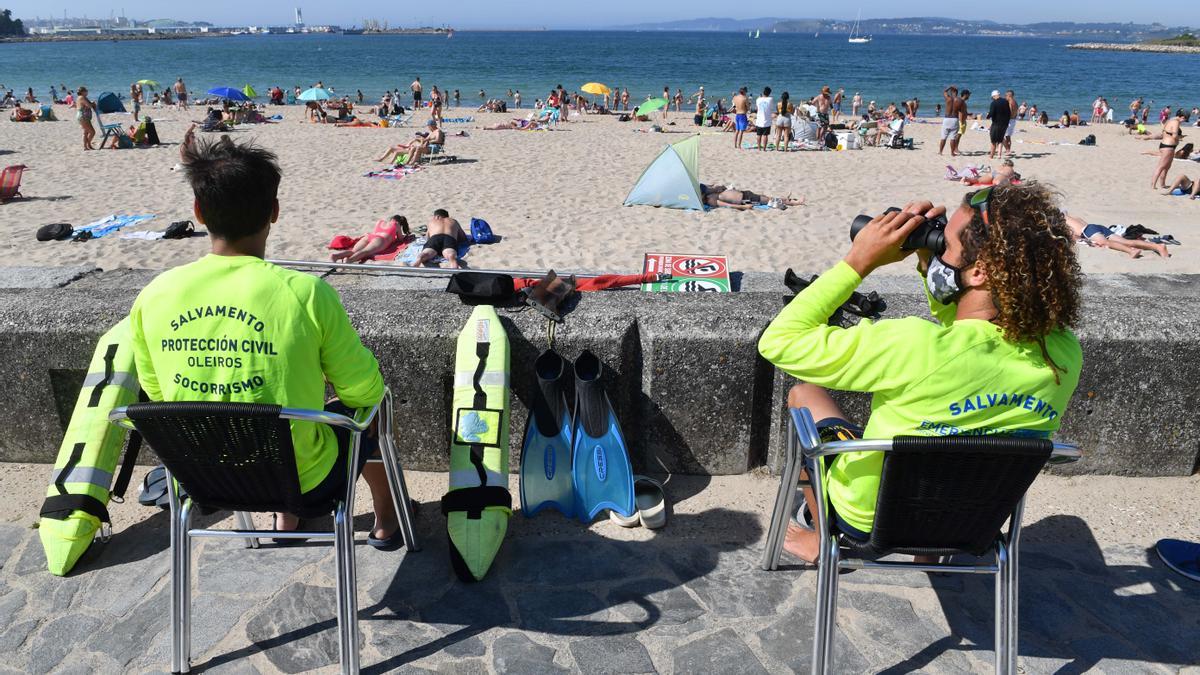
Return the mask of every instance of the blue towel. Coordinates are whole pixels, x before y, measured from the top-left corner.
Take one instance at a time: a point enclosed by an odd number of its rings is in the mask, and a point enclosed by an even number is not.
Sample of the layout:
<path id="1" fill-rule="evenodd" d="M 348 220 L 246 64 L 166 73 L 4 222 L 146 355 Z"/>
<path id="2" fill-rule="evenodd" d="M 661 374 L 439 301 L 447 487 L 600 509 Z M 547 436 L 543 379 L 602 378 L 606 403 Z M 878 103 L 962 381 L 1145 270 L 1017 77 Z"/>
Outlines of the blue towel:
<path id="1" fill-rule="evenodd" d="M 135 225 L 154 218 L 154 214 L 134 215 L 123 215 L 115 214 L 76 229 L 75 232 L 90 231 L 92 239 L 99 238 L 128 226 Z"/>

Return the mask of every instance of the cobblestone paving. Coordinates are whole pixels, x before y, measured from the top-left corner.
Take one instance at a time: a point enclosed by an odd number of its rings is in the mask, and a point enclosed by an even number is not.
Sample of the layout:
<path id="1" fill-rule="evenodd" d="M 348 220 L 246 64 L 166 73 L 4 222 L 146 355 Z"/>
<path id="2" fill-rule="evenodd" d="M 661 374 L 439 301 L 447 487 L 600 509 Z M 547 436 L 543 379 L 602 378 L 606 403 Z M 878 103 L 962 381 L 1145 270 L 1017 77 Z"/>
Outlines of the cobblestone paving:
<path id="1" fill-rule="evenodd" d="M 759 570 L 762 518 L 737 511 L 676 516 L 675 526 L 647 541 L 616 541 L 580 527 L 575 533 L 555 515 L 513 519 L 512 531 L 487 580 L 467 586 L 455 580 L 447 563 L 444 522 L 430 502 L 418 520 L 425 547 L 420 553 L 381 553 L 362 545 L 357 548 L 363 669 L 367 672 L 454 673 L 773 673 L 808 670 L 815 571 L 794 566 L 773 573 Z M 1200 672 L 1200 586 L 1170 573 L 1147 551 L 1132 547 L 1099 549 L 1082 519 L 1055 515 L 1027 525 L 1023 558 L 1020 650 L 1026 673 L 1137 672 Z M 123 673 L 169 670 L 167 516 L 159 512 L 116 534 L 107 545 L 95 545 L 70 577 L 49 576 L 35 530 L 0 524 L 0 672 Z M 337 662 L 332 549 L 323 545 L 247 550 L 228 540 L 201 540 L 195 545 L 194 668 L 211 673 L 335 671 Z M 842 577 L 836 645 L 839 672 L 990 672 L 992 592 L 989 578 L 858 571 Z M 718 516 L 723 528 L 689 527 L 683 520 Z M 360 533 L 370 522 L 360 516 Z"/>

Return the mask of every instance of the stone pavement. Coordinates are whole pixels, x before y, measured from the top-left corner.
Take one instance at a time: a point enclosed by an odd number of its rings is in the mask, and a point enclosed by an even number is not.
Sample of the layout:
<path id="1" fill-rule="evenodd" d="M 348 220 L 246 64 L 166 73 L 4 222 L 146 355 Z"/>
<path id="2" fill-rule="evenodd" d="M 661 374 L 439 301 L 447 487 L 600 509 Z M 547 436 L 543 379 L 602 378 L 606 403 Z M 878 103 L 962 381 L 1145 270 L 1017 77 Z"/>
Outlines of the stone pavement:
<path id="1" fill-rule="evenodd" d="M 447 563 L 443 520 L 437 506 L 445 475 L 409 473 L 414 494 L 423 504 L 418 518 L 424 551 L 383 553 L 358 545 L 359 604 L 364 672 L 541 673 L 776 673 L 808 670 L 815 571 L 794 566 L 770 573 L 758 568 L 767 509 L 776 483 L 763 477 L 675 478 L 668 487 L 676 506 L 667 529 L 654 534 L 599 522 L 588 528 L 550 513 L 529 520 L 515 513 L 506 543 L 485 582 L 468 585 L 456 581 Z M 1025 673 L 1200 672 L 1200 585 L 1174 575 L 1146 550 L 1144 540 L 1174 526 L 1175 511 L 1196 514 L 1200 481 L 1189 479 L 1068 478 L 1042 476 L 1031 496 L 1022 556 L 1020 653 Z M 122 521 L 110 543 L 94 546 L 71 576 L 57 579 L 47 573 L 28 500 L 0 504 L 0 602 L 0 672 L 121 673 L 169 670 L 167 515 L 129 503 L 112 507 Z M 332 548 L 325 545 L 247 550 L 227 539 L 196 542 L 193 669 L 201 673 L 337 671 Z M 991 672 L 992 590 L 988 577 L 857 571 L 842 577 L 837 638 L 838 672 Z M 1111 495 L 1131 480 L 1134 488 L 1157 485 L 1175 496 L 1122 500 Z M 1120 543 L 1106 534 L 1112 512 L 1141 525 Z M 33 466 L 26 481 L 5 472 L 5 484 L 24 491 L 47 471 Z M 360 514 L 356 522 L 361 539 L 371 517 Z"/>

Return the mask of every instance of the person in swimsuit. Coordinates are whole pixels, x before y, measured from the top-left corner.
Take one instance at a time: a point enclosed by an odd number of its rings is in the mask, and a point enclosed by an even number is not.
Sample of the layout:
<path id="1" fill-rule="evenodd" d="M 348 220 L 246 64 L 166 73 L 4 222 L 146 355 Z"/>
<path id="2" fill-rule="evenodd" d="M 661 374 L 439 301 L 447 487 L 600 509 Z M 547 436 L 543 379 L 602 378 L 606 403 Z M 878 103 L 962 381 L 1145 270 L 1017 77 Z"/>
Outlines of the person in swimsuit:
<path id="1" fill-rule="evenodd" d="M 945 104 L 945 115 L 942 121 L 942 127 L 940 137 L 938 155 L 942 154 L 948 139 L 951 143 L 951 156 L 957 155 L 958 138 L 959 110 L 963 106 L 962 101 L 958 96 L 958 89 L 954 86 L 948 86 L 943 93 Z"/>
<path id="2" fill-rule="evenodd" d="M 1166 188 L 1167 175 L 1175 156 L 1175 152 L 1180 139 L 1183 135 L 1181 129 L 1182 121 L 1186 116 L 1186 112 L 1182 108 L 1178 109 L 1174 118 L 1168 120 L 1163 126 L 1162 137 L 1159 147 L 1159 161 L 1152 179 L 1152 189 Z"/>
<path id="3" fill-rule="evenodd" d="M 439 256 L 445 259 L 447 268 L 457 269 L 461 267 L 458 258 L 457 247 L 468 238 L 457 220 L 450 218 L 448 212 L 443 209 L 437 209 L 428 225 L 428 238 L 414 266 L 424 266 Z"/>
<path id="4" fill-rule="evenodd" d="M 765 205 L 775 208 L 783 209 L 789 206 L 800 206 L 805 204 L 805 197 L 794 198 L 790 196 L 783 198 L 772 198 L 746 190 L 736 190 L 723 185 L 716 185 L 710 186 L 701 184 L 703 203 L 710 208 L 723 207 L 733 208 L 737 210 L 749 210 L 758 205 Z"/>
<path id="5" fill-rule="evenodd" d="M 186 110 L 187 106 L 188 95 L 187 90 L 182 78 L 178 78 L 173 87 L 180 108 Z"/>
<path id="6" fill-rule="evenodd" d="M 734 122 L 735 127 L 734 136 L 734 144 L 735 150 L 741 150 L 745 131 L 749 128 L 748 112 L 749 108 L 749 101 L 746 94 L 747 90 L 746 87 L 741 87 L 737 95 L 732 98 L 732 105 L 735 113 Z"/>
<path id="7" fill-rule="evenodd" d="M 1110 227 L 1093 224 L 1089 224 L 1082 219 L 1072 215 L 1063 214 L 1067 224 L 1077 241 L 1085 241 L 1090 246 L 1109 249 L 1127 254 L 1131 258 L 1139 258 L 1144 250 L 1155 251 L 1162 258 L 1171 257 L 1165 244 L 1157 244 L 1137 239 L 1129 239 L 1116 235 Z"/>
<path id="8" fill-rule="evenodd" d="M 76 113 L 76 118 L 83 130 L 83 142 L 84 150 L 94 150 L 93 141 L 96 133 L 96 129 L 92 122 L 93 111 L 95 107 L 93 103 L 88 97 L 88 91 L 86 87 L 80 87 L 78 90 L 78 95 L 75 101 Z"/>
<path id="9" fill-rule="evenodd" d="M 333 252 L 330 259 L 337 262 L 358 263 L 372 258 L 377 254 L 396 243 L 401 232 L 406 238 L 410 236 L 409 224 L 405 217 L 399 215 L 395 215 L 388 219 L 378 221 L 373 231 L 360 238 L 351 249 Z"/>
<path id="10" fill-rule="evenodd" d="M 1169 195 L 1178 196 L 1189 195 L 1192 200 L 1200 199 L 1200 180 L 1194 180 L 1185 175 L 1181 174 L 1167 189 L 1164 195 Z"/>

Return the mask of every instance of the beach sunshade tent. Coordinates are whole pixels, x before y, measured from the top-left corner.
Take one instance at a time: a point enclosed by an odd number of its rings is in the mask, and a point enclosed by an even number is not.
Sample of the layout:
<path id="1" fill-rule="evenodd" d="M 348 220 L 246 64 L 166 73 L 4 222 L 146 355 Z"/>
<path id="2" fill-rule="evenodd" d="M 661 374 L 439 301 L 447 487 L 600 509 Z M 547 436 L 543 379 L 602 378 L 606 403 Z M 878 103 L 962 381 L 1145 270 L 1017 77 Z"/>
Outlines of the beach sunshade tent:
<path id="1" fill-rule="evenodd" d="M 258 96 L 258 95 L 254 88 L 249 84 L 245 84 L 241 91 L 244 95 L 249 98 L 254 98 Z"/>
<path id="2" fill-rule="evenodd" d="M 141 85 L 143 89 L 147 89 L 151 91 L 154 91 L 159 89 L 161 85 L 156 81 L 148 79 L 137 80 L 137 84 Z"/>
<path id="3" fill-rule="evenodd" d="M 246 95 L 236 88 L 228 87 L 218 87 L 208 90 L 207 93 L 217 97 L 234 101 L 247 101 L 248 99 Z"/>
<path id="4" fill-rule="evenodd" d="M 299 95 L 296 99 L 303 101 L 310 101 L 327 100 L 333 97 L 330 92 L 323 88 L 314 87 L 306 90 Z"/>
<path id="5" fill-rule="evenodd" d="M 583 92 L 595 95 L 607 95 L 611 93 L 611 89 L 601 83 L 591 82 L 583 85 L 581 88 Z"/>
<path id="6" fill-rule="evenodd" d="M 102 113 L 108 113 L 127 112 L 118 96 L 114 93 L 105 91 L 100 93 L 95 102 L 97 110 Z"/>
<path id="7" fill-rule="evenodd" d="M 682 209 L 701 210 L 703 205 L 698 176 L 699 135 L 693 135 L 687 139 L 667 146 L 643 172 L 624 202 L 625 205 L 646 205 Z"/>

